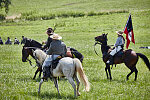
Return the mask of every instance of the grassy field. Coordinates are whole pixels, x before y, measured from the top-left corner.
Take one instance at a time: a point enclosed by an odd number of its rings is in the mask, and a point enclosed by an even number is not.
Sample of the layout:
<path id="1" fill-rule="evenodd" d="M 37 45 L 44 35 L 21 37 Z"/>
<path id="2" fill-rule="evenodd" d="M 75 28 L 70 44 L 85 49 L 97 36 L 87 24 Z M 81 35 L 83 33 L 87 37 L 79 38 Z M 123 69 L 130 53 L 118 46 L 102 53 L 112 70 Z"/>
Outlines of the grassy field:
<path id="1" fill-rule="evenodd" d="M 126 75 L 131 71 L 123 64 L 117 65 L 117 67 L 113 67 L 112 72 L 112 82 L 106 79 L 105 69 L 105 65 L 101 59 L 102 55 L 100 50 L 100 46 L 96 45 L 96 49 L 100 56 L 100 57 L 95 54 L 93 45 L 95 44 L 94 37 L 102 34 L 103 33 L 108 33 L 108 44 L 112 45 L 115 43 L 117 36 L 115 31 L 119 30 L 123 30 L 130 12 L 132 16 L 133 28 L 135 36 L 135 45 L 132 43 L 130 44 L 129 49 L 133 49 L 135 52 L 142 53 L 147 56 L 150 61 L 150 49 L 139 49 L 139 47 L 144 46 L 150 46 L 150 4 L 149 0 L 125 0 L 127 1 L 121 0 L 50 0 L 30 0 L 12 0 L 12 4 L 10 7 L 10 11 L 7 16 L 18 14 L 23 14 L 21 19 L 5 21 L 0 21 L 0 35 L 4 41 L 9 36 L 13 41 L 16 36 L 20 41 L 23 34 L 26 37 L 34 39 L 40 42 L 44 41 L 48 38 L 45 32 L 48 27 L 54 27 L 54 25 L 57 25 L 55 32 L 61 35 L 63 39 L 67 46 L 70 46 L 75 48 L 82 53 L 85 57 L 83 63 L 85 73 L 88 77 L 89 81 L 91 84 L 91 89 L 88 93 L 83 91 L 83 86 L 81 83 L 80 89 L 81 95 L 76 99 L 81 100 L 114 100 L 118 99 L 131 100 L 149 100 L 150 96 L 150 72 L 144 63 L 140 58 L 137 64 L 138 74 L 137 81 L 134 81 L 134 72 L 130 77 L 128 82 L 126 79 Z M 37 94 L 39 82 L 38 77 L 36 80 L 32 80 L 34 74 L 37 68 L 33 68 L 27 63 L 23 63 L 21 60 L 22 55 L 21 52 L 23 45 L 0 45 L 0 100 L 25 100 L 50 99 L 55 100 L 60 99 L 64 100 L 69 99 L 74 99 L 73 89 L 67 80 L 63 79 L 58 82 L 59 86 L 61 97 L 58 97 L 57 91 L 53 84 L 53 82 L 49 81 L 43 83 L 40 96 Z M 24 19 L 27 16 L 31 18 L 36 16 L 39 18 L 44 15 L 48 17 L 49 13 L 55 14 L 56 17 L 50 20 L 39 20 L 31 21 Z M 70 17 L 70 15 L 67 17 L 58 17 L 58 15 L 70 14 L 70 12 L 74 14 L 80 13 L 85 15 L 81 17 Z M 95 13 L 90 16 L 87 15 L 91 13 Z M 119 11 L 128 11 L 126 12 L 121 12 Z M 103 14 L 98 14 L 100 12 Z"/>

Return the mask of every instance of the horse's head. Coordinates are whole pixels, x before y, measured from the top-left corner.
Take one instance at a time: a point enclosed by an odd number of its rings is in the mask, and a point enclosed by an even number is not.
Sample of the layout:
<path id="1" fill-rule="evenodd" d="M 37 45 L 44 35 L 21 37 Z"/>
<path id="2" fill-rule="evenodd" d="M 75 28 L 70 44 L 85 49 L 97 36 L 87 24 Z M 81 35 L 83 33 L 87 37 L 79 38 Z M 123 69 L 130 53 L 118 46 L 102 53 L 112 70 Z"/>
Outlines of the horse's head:
<path id="1" fill-rule="evenodd" d="M 109 34 L 102 34 L 102 35 L 95 37 L 95 41 L 99 42 L 103 44 L 103 43 L 107 43 L 107 35 Z"/>
<path id="2" fill-rule="evenodd" d="M 26 62 L 26 61 L 30 54 L 33 58 L 33 53 L 31 48 L 26 48 L 28 47 L 23 46 L 22 53 L 22 62 Z"/>
<path id="3" fill-rule="evenodd" d="M 26 61 L 30 54 L 34 59 L 33 52 L 32 50 L 35 50 L 37 48 L 41 48 L 42 47 L 42 43 L 41 45 L 40 43 L 36 41 L 31 39 L 25 38 L 24 43 L 26 45 L 23 46 L 22 53 L 22 61 L 25 62 L 26 62 Z"/>
<path id="4" fill-rule="evenodd" d="M 31 49 L 27 47 L 32 47 L 31 42 L 33 40 L 25 38 L 24 41 L 24 45 L 22 49 L 22 62 L 26 62 L 26 61 L 30 54 L 33 58 L 33 56 L 32 49 Z"/>

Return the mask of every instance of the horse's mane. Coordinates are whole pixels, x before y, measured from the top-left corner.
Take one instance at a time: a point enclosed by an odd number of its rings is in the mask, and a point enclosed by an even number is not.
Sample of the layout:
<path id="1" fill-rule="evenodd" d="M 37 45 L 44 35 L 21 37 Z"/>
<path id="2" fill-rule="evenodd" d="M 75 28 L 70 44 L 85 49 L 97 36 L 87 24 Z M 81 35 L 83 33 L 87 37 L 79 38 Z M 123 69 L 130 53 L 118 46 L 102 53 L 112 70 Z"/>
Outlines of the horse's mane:
<path id="1" fill-rule="evenodd" d="M 38 42 L 35 40 L 26 38 L 25 42 L 26 40 L 24 47 L 33 47 L 42 48 L 42 44 Z"/>
<path id="2" fill-rule="evenodd" d="M 40 48 L 41 48 L 42 44 L 34 40 L 31 40 L 31 44 L 36 46 Z"/>

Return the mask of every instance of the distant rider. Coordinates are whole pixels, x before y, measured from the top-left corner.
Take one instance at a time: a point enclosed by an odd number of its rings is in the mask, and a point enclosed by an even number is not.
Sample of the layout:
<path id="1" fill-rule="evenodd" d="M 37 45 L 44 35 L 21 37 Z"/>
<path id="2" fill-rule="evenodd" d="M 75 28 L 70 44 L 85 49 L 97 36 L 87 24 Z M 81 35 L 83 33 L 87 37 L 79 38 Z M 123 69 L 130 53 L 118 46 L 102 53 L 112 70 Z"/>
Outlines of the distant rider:
<path id="1" fill-rule="evenodd" d="M 84 56 L 78 51 L 76 49 L 69 47 L 67 47 L 67 52 L 66 56 L 68 56 L 72 58 L 78 58 L 81 62 L 82 64 Z"/>
<path id="2" fill-rule="evenodd" d="M 118 35 L 118 37 L 116 42 L 114 46 L 116 47 L 110 52 L 110 59 L 105 63 L 111 64 L 109 65 L 113 65 L 113 56 L 118 52 L 121 50 L 123 50 L 124 44 L 125 44 L 125 40 L 122 34 L 124 33 L 122 31 L 118 31 L 116 32 Z"/>
<path id="3" fill-rule="evenodd" d="M 49 48 L 51 41 L 52 43 L 52 38 L 50 36 L 54 34 L 54 30 L 52 28 L 48 28 L 46 32 L 48 36 L 48 38 L 46 42 L 45 41 L 46 45 L 42 46 L 42 50 L 47 49 Z"/>

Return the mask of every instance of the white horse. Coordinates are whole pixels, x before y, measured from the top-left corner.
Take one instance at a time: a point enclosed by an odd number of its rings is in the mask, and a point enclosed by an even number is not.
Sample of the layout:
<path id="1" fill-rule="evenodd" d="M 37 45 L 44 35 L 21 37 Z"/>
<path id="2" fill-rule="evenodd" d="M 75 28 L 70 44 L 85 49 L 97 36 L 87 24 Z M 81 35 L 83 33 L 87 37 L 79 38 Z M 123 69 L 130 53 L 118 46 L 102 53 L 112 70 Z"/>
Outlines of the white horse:
<path id="1" fill-rule="evenodd" d="M 76 58 L 73 59 L 69 57 L 65 57 L 61 59 L 60 59 L 58 64 L 56 68 L 54 70 L 53 68 L 52 74 L 54 81 L 55 86 L 57 89 L 59 95 L 60 95 L 58 87 L 57 78 L 55 77 L 64 76 L 68 79 L 68 80 L 70 84 L 71 84 L 74 89 L 74 96 L 76 97 L 80 95 L 79 90 L 80 81 L 79 80 L 77 76 L 77 72 L 78 72 L 81 80 L 81 83 L 82 81 L 85 87 L 85 90 L 88 92 L 90 89 L 90 84 L 88 80 L 88 79 L 84 73 L 81 62 Z M 33 52 L 33 55 L 37 58 L 38 62 L 42 64 L 46 58 L 47 54 L 46 56 L 46 53 L 41 50 L 37 49 Z M 41 86 L 43 82 L 43 80 L 42 78 L 39 84 L 38 94 L 39 93 L 40 93 Z M 76 90 L 76 85 L 74 81 L 74 79 L 76 80 L 77 84 L 77 88 Z"/>

